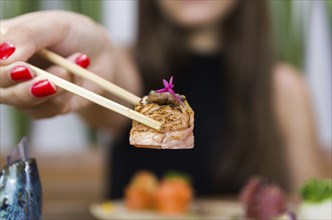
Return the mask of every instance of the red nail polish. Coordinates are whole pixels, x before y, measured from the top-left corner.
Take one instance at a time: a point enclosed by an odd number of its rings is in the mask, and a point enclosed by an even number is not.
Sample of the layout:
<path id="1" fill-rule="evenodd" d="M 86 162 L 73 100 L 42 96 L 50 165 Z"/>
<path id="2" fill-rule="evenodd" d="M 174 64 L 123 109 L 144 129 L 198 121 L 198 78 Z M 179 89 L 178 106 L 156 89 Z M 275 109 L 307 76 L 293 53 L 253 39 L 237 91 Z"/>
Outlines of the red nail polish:
<path id="1" fill-rule="evenodd" d="M 29 80 L 33 78 L 33 76 L 28 67 L 24 66 L 20 65 L 22 66 L 17 66 L 13 68 L 10 74 L 12 80 L 19 81 L 25 80 Z"/>
<path id="2" fill-rule="evenodd" d="M 80 66 L 84 68 L 87 68 L 90 64 L 90 60 L 88 56 L 84 54 L 79 55 L 75 60 L 75 63 Z"/>
<path id="3" fill-rule="evenodd" d="M 42 97 L 55 94 L 56 92 L 56 88 L 53 87 L 50 82 L 46 79 L 47 80 L 41 80 L 34 83 L 31 90 L 32 94 L 36 97 Z"/>
<path id="4" fill-rule="evenodd" d="M 8 42 L 3 42 L 2 44 L 1 42 L 0 49 L 0 58 L 1 60 L 5 60 L 9 58 L 14 52 L 16 49 L 14 45 Z"/>

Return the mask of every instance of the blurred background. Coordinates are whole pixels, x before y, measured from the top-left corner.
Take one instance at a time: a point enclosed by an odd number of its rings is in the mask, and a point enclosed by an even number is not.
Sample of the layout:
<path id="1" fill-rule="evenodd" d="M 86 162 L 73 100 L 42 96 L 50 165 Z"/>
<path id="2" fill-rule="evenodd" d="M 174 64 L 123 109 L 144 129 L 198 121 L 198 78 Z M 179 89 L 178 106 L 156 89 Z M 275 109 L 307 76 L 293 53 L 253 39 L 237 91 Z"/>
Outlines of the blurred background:
<path id="1" fill-rule="evenodd" d="M 332 2 L 327 0 L 307 1 L 270 1 L 271 14 L 273 18 L 274 36 L 276 46 L 280 59 L 294 65 L 303 71 L 310 87 L 315 111 L 318 133 L 321 146 L 326 149 L 331 149 L 331 120 L 331 98 L 331 49 L 331 26 Z M 1 119 L 0 125 L 1 130 L 0 143 L 2 150 L 10 148 L 24 135 L 28 136 L 36 150 L 45 153 L 50 153 L 66 151 L 79 151 L 103 140 L 100 135 L 87 127 L 74 115 L 68 115 L 45 120 L 32 121 L 27 118 L 22 114 L 14 109 L 1 105 L 0 109 Z M 39 10 L 63 9 L 82 13 L 105 25 L 109 31 L 110 38 L 117 43 L 129 45 L 135 41 L 137 14 L 137 2 L 128 0 L 117 1 L 113 0 L 109 1 L 87 0 L 82 1 L 78 0 L 1 0 L 1 19 L 5 19 L 29 12 Z"/>
<path id="2" fill-rule="evenodd" d="M 103 186 L 102 152 L 109 149 L 102 149 L 112 137 L 102 131 L 94 131 L 84 124 L 73 114 L 42 120 L 32 120 L 13 108 L 0 104 L 0 154 L 5 155 L 24 135 L 29 138 L 34 154 L 43 156 L 38 157 L 41 169 L 46 201 L 54 201 L 45 205 L 46 211 L 50 217 L 58 214 L 57 207 L 64 213 L 78 218 L 79 214 L 74 214 L 75 210 L 81 210 L 90 203 L 101 199 Z M 280 60 L 286 61 L 301 69 L 310 89 L 316 120 L 316 125 L 319 137 L 319 142 L 322 149 L 328 151 L 332 150 L 332 109 L 331 105 L 332 95 L 332 68 L 331 64 L 332 56 L 331 34 L 332 16 L 332 1 L 326 0 L 305 1 L 299 0 L 287 1 L 269 1 L 270 5 L 274 31 L 274 39 Z M 61 9 L 79 12 L 90 17 L 106 26 L 110 37 L 115 42 L 127 46 L 135 42 L 137 17 L 137 2 L 129 0 L 111 0 L 107 1 L 89 0 L 0 0 L 0 19 L 7 19 L 28 12 L 40 10 Z M 66 203 L 60 202 L 65 187 L 76 190 L 66 190 L 67 199 Z M 77 182 L 84 183 L 77 188 Z M 66 179 L 66 187 L 62 182 Z M 77 173 L 79 167 L 82 172 Z"/>

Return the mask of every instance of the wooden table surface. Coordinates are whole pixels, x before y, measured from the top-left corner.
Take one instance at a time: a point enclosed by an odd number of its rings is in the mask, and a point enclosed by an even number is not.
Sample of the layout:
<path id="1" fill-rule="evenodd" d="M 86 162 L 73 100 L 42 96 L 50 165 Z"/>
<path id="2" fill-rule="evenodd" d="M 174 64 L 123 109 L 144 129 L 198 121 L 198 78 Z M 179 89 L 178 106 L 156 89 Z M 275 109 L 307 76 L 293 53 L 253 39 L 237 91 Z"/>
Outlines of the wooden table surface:
<path id="1" fill-rule="evenodd" d="M 43 220 L 54 219 L 95 219 L 90 215 L 89 208 L 92 203 L 101 201 L 103 197 L 104 183 L 103 179 L 104 173 L 103 165 L 104 161 L 101 151 L 93 150 L 92 150 L 76 154 L 44 156 L 36 156 L 43 188 Z"/>
<path id="2" fill-rule="evenodd" d="M 96 202 L 100 202 L 103 198 L 104 182 L 104 175 L 103 162 L 104 164 L 103 152 L 91 149 L 84 152 L 66 154 L 46 155 L 37 154 L 32 152 L 31 154 L 37 161 L 42 186 L 43 196 L 43 211 L 42 220 L 83 220 L 94 219 L 89 210 L 90 205 Z M 5 161 L 1 154 L 1 166 L 2 168 Z"/>

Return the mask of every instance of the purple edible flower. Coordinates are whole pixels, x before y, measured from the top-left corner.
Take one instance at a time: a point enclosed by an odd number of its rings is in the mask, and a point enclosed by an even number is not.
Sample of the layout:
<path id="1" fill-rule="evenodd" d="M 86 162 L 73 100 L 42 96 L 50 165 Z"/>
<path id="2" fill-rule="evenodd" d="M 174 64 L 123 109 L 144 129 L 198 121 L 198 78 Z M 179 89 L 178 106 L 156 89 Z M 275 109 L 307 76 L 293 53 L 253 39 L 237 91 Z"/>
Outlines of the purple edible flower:
<path id="1" fill-rule="evenodd" d="M 176 94 L 172 88 L 174 87 L 173 82 L 173 77 L 172 75 L 169 82 L 168 82 L 164 79 L 163 78 L 163 83 L 165 87 L 162 89 L 156 90 L 157 93 L 169 92 L 179 103 L 183 105 L 183 103 L 180 98 Z"/>

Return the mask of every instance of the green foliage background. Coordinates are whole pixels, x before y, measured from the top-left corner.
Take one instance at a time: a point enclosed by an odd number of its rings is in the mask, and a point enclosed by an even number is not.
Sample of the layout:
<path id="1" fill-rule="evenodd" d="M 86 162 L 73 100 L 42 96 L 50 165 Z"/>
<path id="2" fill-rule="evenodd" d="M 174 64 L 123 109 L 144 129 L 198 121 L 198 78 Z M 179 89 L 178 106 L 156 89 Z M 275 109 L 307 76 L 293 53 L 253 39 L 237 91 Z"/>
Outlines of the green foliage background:
<path id="1" fill-rule="evenodd" d="M 101 13 L 101 6 L 102 0 L 1 0 L 1 19 L 5 19 L 17 16 L 26 13 L 41 10 L 42 2 L 49 1 L 62 2 L 65 10 L 73 11 L 81 13 L 86 15 L 90 17 L 99 22 L 101 19 L 102 14 Z"/>

